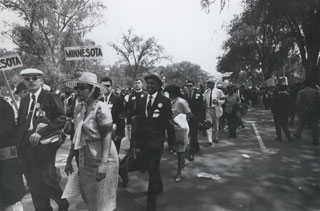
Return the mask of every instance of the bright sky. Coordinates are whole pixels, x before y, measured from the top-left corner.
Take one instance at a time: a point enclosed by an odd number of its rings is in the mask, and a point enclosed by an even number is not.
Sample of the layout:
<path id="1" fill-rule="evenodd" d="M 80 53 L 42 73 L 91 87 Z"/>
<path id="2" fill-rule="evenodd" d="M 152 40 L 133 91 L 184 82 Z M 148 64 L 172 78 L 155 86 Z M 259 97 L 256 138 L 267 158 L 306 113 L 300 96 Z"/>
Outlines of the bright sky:
<path id="1" fill-rule="evenodd" d="M 227 39 L 226 30 L 226 26 L 234 16 L 242 11 L 240 0 L 234 0 L 230 1 L 225 9 L 220 12 L 220 6 L 219 1 L 212 5 L 210 13 L 208 14 L 201 10 L 200 0 L 110 0 L 104 1 L 107 8 L 104 16 L 105 22 L 96 28 L 87 36 L 101 46 L 102 45 L 104 56 L 104 64 L 111 65 L 119 59 L 114 50 L 107 45 L 111 42 L 119 43 L 121 34 L 131 28 L 137 35 L 142 35 L 146 38 L 153 36 L 157 39 L 158 43 L 163 46 L 167 54 L 171 55 L 174 63 L 184 61 L 189 61 L 195 64 L 199 64 L 202 69 L 212 74 L 216 72 L 217 57 L 224 53 L 221 48 L 223 41 Z M 13 45 L 9 40 L 0 35 L 0 46 L 12 49 Z M 0 14 L 0 22 L 5 21 L 11 21 L 12 19 L 7 11 Z M 169 62 L 163 62 L 157 65 L 167 65 Z M 0 32 L 4 29 L 1 23 Z"/>

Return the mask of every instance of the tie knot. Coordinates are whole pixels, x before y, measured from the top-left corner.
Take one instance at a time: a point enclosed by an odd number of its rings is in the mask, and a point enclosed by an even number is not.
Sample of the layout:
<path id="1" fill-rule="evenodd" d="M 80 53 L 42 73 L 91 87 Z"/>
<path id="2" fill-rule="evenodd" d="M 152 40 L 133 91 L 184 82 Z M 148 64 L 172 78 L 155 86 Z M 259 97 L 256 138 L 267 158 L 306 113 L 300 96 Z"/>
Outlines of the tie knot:
<path id="1" fill-rule="evenodd" d="M 149 97 L 150 101 L 152 99 L 152 95 L 150 95 Z"/>
<path id="2" fill-rule="evenodd" d="M 36 98 L 34 94 L 31 96 L 31 99 L 34 101 L 36 101 Z"/>

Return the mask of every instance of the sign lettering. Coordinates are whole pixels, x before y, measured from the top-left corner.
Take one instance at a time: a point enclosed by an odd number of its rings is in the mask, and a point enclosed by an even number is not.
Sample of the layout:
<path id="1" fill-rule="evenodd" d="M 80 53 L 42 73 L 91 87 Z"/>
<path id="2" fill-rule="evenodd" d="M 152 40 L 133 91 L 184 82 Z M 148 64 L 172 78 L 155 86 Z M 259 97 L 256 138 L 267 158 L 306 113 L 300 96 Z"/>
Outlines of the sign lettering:
<path id="1" fill-rule="evenodd" d="M 81 47 L 65 47 L 64 49 L 65 53 L 66 61 L 81 60 L 97 59 L 101 59 L 103 58 L 102 49 L 100 46 L 83 46 Z"/>
<path id="2" fill-rule="evenodd" d="M 20 67 L 24 66 L 23 65 L 22 61 L 19 55 L 17 54 L 11 54 L 6 56 L 0 57 L 0 70 L 4 70 L 3 71 L 12 69 Z"/>

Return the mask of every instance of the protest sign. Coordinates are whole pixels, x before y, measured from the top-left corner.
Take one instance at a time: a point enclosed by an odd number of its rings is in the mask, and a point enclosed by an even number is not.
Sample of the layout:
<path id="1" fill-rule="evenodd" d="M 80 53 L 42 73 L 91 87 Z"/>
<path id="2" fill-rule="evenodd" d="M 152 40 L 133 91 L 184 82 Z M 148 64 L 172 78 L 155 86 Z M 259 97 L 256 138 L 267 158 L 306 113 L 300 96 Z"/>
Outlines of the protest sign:
<path id="1" fill-rule="evenodd" d="M 23 65 L 22 61 L 19 55 L 17 54 L 12 54 L 8 55 L 0 57 L 0 70 L 3 71 L 4 71 L 20 67 L 24 66 Z"/>
<path id="2" fill-rule="evenodd" d="M 102 59 L 103 57 L 102 50 L 101 46 L 80 46 L 76 47 L 66 47 L 64 48 L 66 61 L 84 60 L 97 59 Z"/>

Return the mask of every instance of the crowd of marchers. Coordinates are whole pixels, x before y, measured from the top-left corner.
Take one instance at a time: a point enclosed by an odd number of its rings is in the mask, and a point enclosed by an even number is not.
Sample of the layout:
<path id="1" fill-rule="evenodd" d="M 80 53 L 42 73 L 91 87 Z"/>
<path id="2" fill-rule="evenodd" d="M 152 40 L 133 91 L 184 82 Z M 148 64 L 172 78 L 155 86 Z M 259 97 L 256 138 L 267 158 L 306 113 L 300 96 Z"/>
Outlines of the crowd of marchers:
<path id="1" fill-rule="evenodd" d="M 67 80 L 63 83 L 71 92 L 57 93 L 44 84 L 45 75 L 40 69 L 28 68 L 19 72 L 23 80 L 14 90 L 17 108 L 9 104 L 10 98 L 0 98 L 0 210 L 24 210 L 21 201 L 27 187 L 31 194 L 35 211 L 51 211 L 50 198 L 57 203 L 59 211 L 65 211 L 69 209 L 68 199 L 62 197 L 63 191 L 59 184 L 59 177 L 55 163 L 57 151 L 67 138 L 72 142 L 64 169 L 66 174 L 78 177 L 82 198 L 90 211 L 111 211 L 116 209 L 116 200 L 119 177 L 124 188 L 129 184 L 129 172 L 138 170 L 149 173 L 146 210 L 151 211 L 156 210 L 157 195 L 164 191 L 160 169 L 160 164 L 166 138 L 169 152 L 177 156 L 177 170 L 174 182 L 183 182 L 183 171 L 186 159 L 193 161 L 196 155 L 201 153 L 198 138 L 199 134 L 206 135 L 207 141 L 202 147 L 209 147 L 219 143 L 219 133 L 228 130 L 230 139 L 236 139 L 238 130 L 246 127 L 242 118 L 250 108 L 271 109 L 273 115 L 276 132 L 275 140 L 282 141 L 282 129 L 288 141 L 293 141 L 293 136 L 300 139 L 302 131 L 306 125 L 311 128 L 312 144 L 319 145 L 319 131 L 317 127 L 320 115 L 320 92 L 317 86 L 307 81 L 303 84 L 290 86 L 280 83 L 273 87 L 259 89 L 255 87 L 248 89 L 243 85 L 239 87 L 231 84 L 224 87 L 213 78 L 207 80 L 205 86 L 197 87 L 192 79 L 188 80 L 182 88 L 176 85 L 165 85 L 157 74 L 150 74 L 143 78 L 135 78 L 132 90 L 113 90 L 113 80 L 107 76 L 99 80 L 93 72 L 82 72 L 80 78 Z M 130 142 L 130 147 L 125 157 L 120 159 L 119 154 L 122 141 L 126 134 Z M 293 134 L 289 130 L 288 125 L 297 122 Z M 72 164 L 75 158 L 77 168 Z"/>

